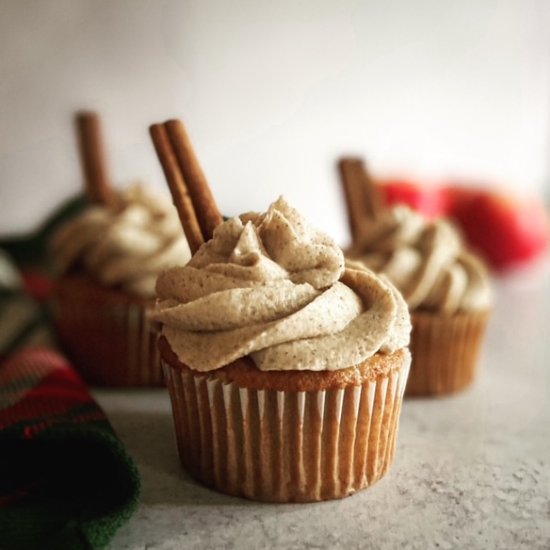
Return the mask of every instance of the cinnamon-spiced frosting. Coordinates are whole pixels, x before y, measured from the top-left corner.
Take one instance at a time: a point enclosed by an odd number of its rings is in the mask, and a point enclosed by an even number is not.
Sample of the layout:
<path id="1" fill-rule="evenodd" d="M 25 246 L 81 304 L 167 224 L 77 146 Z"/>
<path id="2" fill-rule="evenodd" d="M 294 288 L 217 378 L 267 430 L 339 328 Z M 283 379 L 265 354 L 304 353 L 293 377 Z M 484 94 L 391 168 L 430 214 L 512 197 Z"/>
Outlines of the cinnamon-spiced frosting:
<path id="1" fill-rule="evenodd" d="M 390 353 L 407 345 L 411 328 L 406 304 L 390 282 L 361 266 L 346 266 L 342 251 L 331 238 L 313 228 L 281 197 L 263 214 L 252 213 L 230 219 L 216 228 L 212 239 L 203 245 L 186 265 L 170 269 L 159 276 L 157 284 L 157 306 L 151 317 L 162 325 L 162 332 L 180 360 L 191 368 L 200 371 L 214 370 L 248 354 L 260 370 L 336 370 L 359 364 L 378 352 Z"/>
<path id="2" fill-rule="evenodd" d="M 453 225 L 444 219 L 429 220 L 405 206 L 397 206 L 382 212 L 375 220 L 365 220 L 357 240 L 347 253 L 347 257 L 359 260 L 371 269 L 388 277 L 402 293 L 411 310 L 419 309 L 450 314 L 457 312 L 487 310 L 491 304 L 491 293 L 488 274 L 483 262 L 465 247 L 460 235 Z"/>
<path id="3" fill-rule="evenodd" d="M 123 191 L 117 191 L 114 195 L 114 204 L 108 206 L 92 206 L 84 214 L 65 225 L 55 236 L 53 242 L 53 253 L 58 269 L 63 273 L 80 266 L 106 286 L 118 288 L 130 293 L 145 297 L 154 296 L 155 282 L 159 273 L 173 266 L 184 264 L 190 257 L 190 251 L 182 230 L 176 210 L 167 199 L 153 194 L 141 185 L 133 185 Z"/>

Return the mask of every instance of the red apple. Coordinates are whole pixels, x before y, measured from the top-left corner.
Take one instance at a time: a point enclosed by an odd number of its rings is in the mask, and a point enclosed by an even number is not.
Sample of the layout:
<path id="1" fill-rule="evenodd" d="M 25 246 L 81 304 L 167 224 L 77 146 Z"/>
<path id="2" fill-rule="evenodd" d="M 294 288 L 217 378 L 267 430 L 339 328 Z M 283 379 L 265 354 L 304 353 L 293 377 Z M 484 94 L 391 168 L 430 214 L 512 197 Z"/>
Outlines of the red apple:
<path id="1" fill-rule="evenodd" d="M 385 205 L 405 204 L 430 218 L 445 216 L 451 218 L 461 229 L 467 241 L 475 249 L 496 269 L 503 269 L 536 258 L 546 250 L 549 240 L 549 224 L 544 204 L 541 200 L 515 198 L 478 186 L 474 187 L 464 183 L 439 186 L 424 186 L 409 180 L 382 180 L 379 188 Z"/>
<path id="2" fill-rule="evenodd" d="M 450 217 L 454 217 L 456 212 L 457 213 L 463 212 L 465 208 L 467 208 L 471 201 L 487 191 L 480 187 L 474 187 L 470 185 L 454 184 L 449 185 L 443 185 L 441 188 L 441 192 L 444 197 L 445 207 L 445 216 Z"/>
<path id="3" fill-rule="evenodd" d="M 388 205 L 405 204 L 429 218 L 437 217 L 446 213 L 447 207 L 447 198 L 440 188 L 432 186 L 424 186 L 408 180 L 391 179 L 381 181 L 379 186 L 384 204 Z"/>
<path id="4" fill-rule="evenodd" d="M 449 202 L 449 215 L 458 223 L 471 246 L 476 249 L 497 269 L 502 269 L 536 257 L 546 250 L 549 239 L 549 231 L 547 214 L 542 201 L 515 198 L 494 192 L 470 189 L 459 191 L 455 189 L 455 194 Z"/>

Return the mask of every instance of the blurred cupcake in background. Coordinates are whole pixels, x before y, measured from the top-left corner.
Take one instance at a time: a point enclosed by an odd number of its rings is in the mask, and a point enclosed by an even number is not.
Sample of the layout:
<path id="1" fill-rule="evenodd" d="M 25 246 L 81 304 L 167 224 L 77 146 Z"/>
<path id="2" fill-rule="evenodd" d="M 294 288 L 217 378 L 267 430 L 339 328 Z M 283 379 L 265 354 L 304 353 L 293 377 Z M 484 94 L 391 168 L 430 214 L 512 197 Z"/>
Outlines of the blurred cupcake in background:
<path id="1" fill-rule="evenodd" d="M 186 264 L 191 254 L 179 222 L 177 212 L 168 199 L 155 195 L 142 185 L 133 185 L 122 191 L 113 189 L 106 177 L 97 115 L 87 113 L 78 118 L 81 147 L 88 196 L 92 204 L 81 214 L 64 225 L 53 238 L 51 250 L 57 275 L 54 292 L 54 323 L 60 343 L 84 378 L 91 384 L 110 386 L 161 386 L 163 382 L 155 340 L 145 312 L 154 305 L 155 282 L 159 273 L 170 267 Z"/>
<path id="2" fill-rule="evenodd" d="M 492 303 L 492 296 L 488 272 L 482 260 L 466 247 L 457 229 L 447 220 L 440 218 L 429 220 L 406 206 L 381 207 L 375 190 L 362 163 L 354 159 L 345 159 L 340 164 L 354 241 L 346 253 L 349 258 L 359 261 L 376 272 L 385 275 L 402 293 L 409 307 L 413 328 L 411 339 L 412 366 L 406 390 L 406 395 L 440 395 L 453 393 L 468 387 L 474 379 Z"/>

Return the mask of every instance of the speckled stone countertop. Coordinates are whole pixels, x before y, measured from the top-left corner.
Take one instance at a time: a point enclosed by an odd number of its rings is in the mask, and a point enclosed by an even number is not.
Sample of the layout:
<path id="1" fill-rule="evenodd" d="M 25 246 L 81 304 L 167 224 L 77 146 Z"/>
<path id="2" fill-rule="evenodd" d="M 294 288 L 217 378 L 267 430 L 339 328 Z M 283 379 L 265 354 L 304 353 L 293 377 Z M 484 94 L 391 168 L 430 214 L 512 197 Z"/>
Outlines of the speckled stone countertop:
<path id="1" fill-rule="evenodd" d="M 143 478 L 143 494 L 140 508 L 127 525 L 119 530 L 109 550 L 128 549 L 293 549 L 303 548 L 444 549 L 550 549 L 550 268 L 542 266 L 534 272 L 518 274 L 496 282 L 496 305 L 476 386 L 460 395 L 434 400 L 406 399 L 402 412 L 396 461 L 387 476 L 373 487 L 343 500 L 314 504 L 282 505 L 260 504 L 218 494 L 195 483 L 179 466 L 168 396 L 165 391 L 99 391 L 94 392 L 139 467 Z"/>

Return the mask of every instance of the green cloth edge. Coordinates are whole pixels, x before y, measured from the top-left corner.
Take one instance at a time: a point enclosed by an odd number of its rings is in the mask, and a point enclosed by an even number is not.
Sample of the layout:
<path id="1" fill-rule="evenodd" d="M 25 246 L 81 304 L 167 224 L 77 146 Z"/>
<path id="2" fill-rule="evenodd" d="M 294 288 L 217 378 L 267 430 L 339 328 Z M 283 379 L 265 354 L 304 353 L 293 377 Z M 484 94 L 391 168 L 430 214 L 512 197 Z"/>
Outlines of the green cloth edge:
<path id="1" fill-rule="evenodd" d="M 86 441 L 91 442 L 105 453 L 113 461 L 113 467 L 127 476 L 120 481 L 125 485 L 125 499 L 114 503 L 109 503 L 98 517 L 97 511 L 83 510 L 79 518 L 66 521 L 67 514 L 33 502 L 29 504 L 21 503 L 10 507 L 0 508 L 0 549 L 5 550 L 23 550 L 36 548 L 36 541 L 40 540 L 40 547 L 49 549 L 86 550 L 103 548 L 110 542 L 116 532 L 131 516 L 138 506 L 141 487 L 139 471 L 107 420 L 91 424 L 54 426 L 37 435 L 35 440 L 48 441 L 52 443 L 71 441 L 75 444 Z M 11 542 L 6 536 L 18 523 L 23 529 L 25 521 L 34 526 L 47 525 L 56 522 L 64 525 L 55 535 L 45 541 L 42 535 L 34 536 L 28 531 L 27 542 L 16 533 Z M 10 438 L 21 440 L 23 427 L 16 426 L 0 432 L 0 443 Z M 27 518 L 21 522 L 22 513 Z"/>

